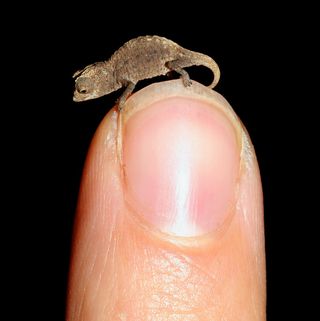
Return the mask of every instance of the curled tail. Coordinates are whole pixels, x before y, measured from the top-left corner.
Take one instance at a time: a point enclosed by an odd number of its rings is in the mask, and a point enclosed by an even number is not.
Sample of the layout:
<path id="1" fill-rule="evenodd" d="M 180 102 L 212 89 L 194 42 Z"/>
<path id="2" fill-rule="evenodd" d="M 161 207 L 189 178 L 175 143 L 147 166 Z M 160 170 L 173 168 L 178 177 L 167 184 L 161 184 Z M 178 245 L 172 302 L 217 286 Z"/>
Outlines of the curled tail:
<path id="1" fill-rule="evenodd" d="M 203 54 L 196 52 L 190 52 L 190 56 L 193 65 L 202 65 L 208 68 L 213 72 L 214 78 L 212 82 L 208 87 L 212 89 L 216 86 L 219 81 L 220 77 L 220 70 L 218 64 L 210 57 L 204 54 Z"/>

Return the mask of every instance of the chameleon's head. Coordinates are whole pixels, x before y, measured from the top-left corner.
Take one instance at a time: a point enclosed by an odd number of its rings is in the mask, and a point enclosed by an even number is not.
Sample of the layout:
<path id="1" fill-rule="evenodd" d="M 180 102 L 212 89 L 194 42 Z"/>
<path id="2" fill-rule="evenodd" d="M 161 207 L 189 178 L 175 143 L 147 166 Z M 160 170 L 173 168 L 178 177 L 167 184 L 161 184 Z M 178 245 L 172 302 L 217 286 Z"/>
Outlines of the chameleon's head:
<path id="1" fill-rule="evenodd" d="M 106 62 L 99 62 L 94 64 L 93 64 L 86 67 L 82 70 L 76 72 L 73 76 L 75 79 L 75 88 L 74 93 L 73 100 L 77 102 L 88 100 L 100 97 L 118 89 L 120 86 L 115 83 L 113 72 L 113 68 Z"/>

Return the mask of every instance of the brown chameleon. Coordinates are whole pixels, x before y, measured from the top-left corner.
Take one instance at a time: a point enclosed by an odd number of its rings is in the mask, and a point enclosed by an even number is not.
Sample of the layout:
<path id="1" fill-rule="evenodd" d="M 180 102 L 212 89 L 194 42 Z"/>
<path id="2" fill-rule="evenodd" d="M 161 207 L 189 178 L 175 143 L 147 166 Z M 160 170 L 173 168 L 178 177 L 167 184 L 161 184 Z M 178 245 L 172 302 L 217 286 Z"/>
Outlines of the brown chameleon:
<path id="1" fill-rule="evenodd" d="M 176 43 L 163 37 L 155 36 L 142 36 L 134 39 L 127 42 L 114 53 L 109 60 L 95 63 L 87 66 L 82 70 L 76 72 L 73 76 L 75 79 L 75 88 L 73 100 L 77 102 L 97 98 L 106 95 L 123 87 L 127 87 L 126 88 L 119 100 L 118 108 L 121 110 L 126 100 L 133 90 L 138 81 L 162 75 L 166 75 L 169 71 L 175 71 L 180 74 L 184 85 L 188 86 L 192 84 L 188 74 L 183 68 L 195 65 L 202 65 L 212 70 L 214 77 L 214 81 L 207 87 L 212 88 L 218 83 L 220 76 L 220 71 L 218 66 L 214 60 L 206 55 L 183 48 Z"/>

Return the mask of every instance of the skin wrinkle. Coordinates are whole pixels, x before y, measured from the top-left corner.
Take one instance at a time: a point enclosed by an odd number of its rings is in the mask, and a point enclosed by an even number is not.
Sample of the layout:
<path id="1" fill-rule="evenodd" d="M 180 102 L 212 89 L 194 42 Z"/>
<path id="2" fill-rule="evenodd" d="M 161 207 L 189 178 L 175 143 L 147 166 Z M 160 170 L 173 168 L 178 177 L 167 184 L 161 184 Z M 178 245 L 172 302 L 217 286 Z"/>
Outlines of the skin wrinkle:
<path id="1" fill-rule="evenodd" d="M 85 245 L 79 244 L 79 246 L 83 247 L 83 251 L 84 255 L 82 256 L 86 257 L 91 255 L 91 251 L 89 250 L 92 244 L 88 243 L 83 244 Z M 95 215 L 93 223 L 88 225 L 89 229 L 90 228 L 88 233 L 91 233 L 92 229 L 93 231 L 96 225 L 95 221 L 97 217 Z M 82 259 L 82 261 L 80 263 L 79 270 L 82 271 L 84 270 L 84 265 L 85 265 L 87 261 L 86 259 Z"/>
<path id="2" fill-rule="evenodd" d="M 102 262 L 102 266 L 99 274 L 98 275 L 97 285 L 97 289 L 95 292 L 97 296 L 98 292 L 98 291 L 100 287 L 103 289 L 105 285 L 102 281 L 108 270 L 107 267 L 107 263 L 109 262 L 115 262 L 115 256 L 117 245 L 116 239 L 113 235 L 113 229 L 111 229 L 109 244 L 103 260 Z M 105 303 L 103 310 L 104 311 L 105 311 L 108 305 Z M 114 266 L 115 265 L 111 263 L 112 265 L 110 266 Z"/>
<path id="3" fill-rule="evenodd" d="M 115 287 L 116 281 L 119 277 L 117 271 L 118 270 L 113 268 L 112 274 L 108 267 L 109 263 L 113 267 L 117 266 L 119 261 L 116 254 L 119 247 L 118 242 L 117 234 L 115 232 L 115 220 L 114 216 L 110 225 L 110 232 L 108 240 L 105 239 L 106 244 L 108 244 L 107 250 L 103 260 L 101 269 L 103 273 L 99 275 L 99 286 L 102 292 L 105 286 L 105 281 L 101 281 L 106 278 L 109 284 L 110 290 L 115 294 L 117 293 Z M 102 314 L 108 316 L 106 315 L 111 315 L 114 313 L 110 309 L 110 304 L 108 301 L 104 301 L 104 304 L 102 310 Z M 97 289 L 96 294 L 99 293 Z"/>
<path id="4" fill-rule="evenodd" d="M 84 308 L 84 304 L 83 303 L 87 294 L 90 298 L 91 293 L 94 293 L 96 297 L 99 293 L 99 289 L 101 285 L 101 280 L 102 274 L 104 274 L 106 270 L 104 267 L 106 266 L 106 263 L 109 259 L 111 263 L 114 258 L 114 254 L 113 254 L 110 259 L 109 255 L 110 251 L 110 247 L 112 246 L 114 252 L 116 248 L 116 242 L 113 241 L 109 242 L 103 242 L 103 243 L 108 245 L 105 255 L 104 263 L 100 269 L 98 266 L 98 271 L 100 271 L 98 274 L 98 280 L 95 289 L 90 288 L 90 293 L 88 294 L 88 286 L 92 284 L 88 283 L 84 286 L 83 291 L 84 295 L 80 305 L 80 313 L 79 313 L 81 316 Z M 97 265 L 98 257 L 100 260 L 101 254 L 101 253 L 96 250 L 94 252 L 94 259 L 91 261 L 92 263 L 88 270 L 88 276 L 90 280 L 90 276 L 94 275 L 94 271 Z M 92 255 L 90 250 L 89 252 L 89 245 L 88 247 L 88 251 L 89 255 Z M 94 227 L 93 230 L 97 230 L 97 227 Z M 110 234 L 110 239 L 112 236 L 112 231 Z M 89 260 L 83 260 L 83 262 L 87 262 Z M 93 224 L 97 224 L 95 220 Z M 92 300 L 94 303 L 94 297 Z M 112 226 L 114 226 L 113 223 Z M 103 218 L 104 220 L 104 215 Z"/>
<path id="5" fill-rule="evenodd" d="M 194 272 L 189 272 L 188 278 L 190 279 L 191 274 L 193 274 L 200 279 L 198 282 L 191 284 L 196 284 L 195 289 L 200 284 L 199 281 L 201 282 L 201 279 L 203 279 L 203 275 L 204 275 L 208 283 L 213 284 L 215 283 L 215 278 L 210 274 L 202 268 L 197 264 L 191 258 L 186 256 L 187 255 L 179 255 L 180 258 L 185 260 L 184 264 L 186 265 L 184 266 L 188 266 L 188 270 L 197 270 Z M 180 280 L 183 282 L 186 280 Z M 201 275 L 201 277 L 198 276 Z"/>
<path id="6" fill-rule="evenodd" d="M 208 311 L 209 307 L 206 305 L 201 307 L 197 306 L 199 300 L 194 300 L 195 306 L 190 307 L 190 298 L 194 297 L 196 293 L 202 294 L 202 290 L 196 291 L 200 287 L 205 287 L 209 284 L 203 281 L 199 284 L 199 280 L 203 280 L 203 276 L 198 276 L 197 272 L 191 271 L 190 263 L 186 261 L 183 257 L 178 257 L 165 251 L 162 251 L 162 256 L 155 261 L 147 263 L 148 266 L 153 268 L 153 275 L 157 277 L 152 279 L 155 281 L 152 285 L 152 289 L 147 290 L 146 293 L 150 291 L 157 294 L 158 301 L 151 300 L 156 305 L 151 304 L 143 307 L 143 309 L 152 310 L 158 310 L 162 311 L 164 308 L 172 314 L 177 313 L 183 315 L 193 313 L 191 314 L 196 314 L 202 311 Z M 182 270 L 188 270 L 187 274 Z M 189 284 L 189 287 L 185 287 L 185 284 Z M 133 299 L 132 304 L 135 304 Z"/>
<path id="7" fill-rule="evenodd" d="M 143 285 L 137 277 L 143 274 L 140 262 L 136 260 L 137 256 L 132 253 L 139 247 L 139 246 L 134 234 L 125 235 L 121 232 L 122 238 L 121 243 L 119 243 L 120 252 L 122 256 L 122 262 L 116 265 L 121 269 L 121 276 L 118 277 L 122 279 L 127 281 L 122 285 L 121 302 L 118 303 L 118 309 L 120 309 L 121 313 L 126 313 L 130 314 L 129 310 L 135 306 L 137 310 L 142 310 L 141 302 L 146 300 L 139 295 L 140 298 L 132 297 L 132 293 L 135 293 L 135 289 L 139 289 Z M 147 246 L 142 249 L 142 257 L 146 256 L 146 253 L 148 250 Z M 129 240 L 130 244 L 127 244 Z M 130 249 L 134 249 L 131 252 Z M 144 280 L 142 277 L 142 281 Z"/>
<path id="8" fill-rule="evenodd" d="M 168 264 L 167 268 L 166 266 L 165 268 L 163 263 L 161 267 L 164 268 L 159 272 L 158 273 L 159 278 L 156 282 L 160 285 L 161 293 L 165 294 L 164 298 L 163 296 L 164 301 L 168 299 L 168 295 L 170 297 L 175 297 L 175 294 L 177 290 L 181 290 L 179 285 L 186 280 L 185 279 L 181 280 L 178 276 L 173 274 L 172 271 L 172 262 L 168 261 L 164 258 L 168 263 Z M 167 285 L 163 287 L 163 283 Z"/>
<path id="9" fill-rule="evenodd" d="M 214 284 L 216 280 L 208 271 L 205 271 L 203 267 L 202 267 L 189 257 L 185 255 L 181 254 L 181 256 L 185 259 L 188 264 L 193 266 L 193 268 L 197 269 L 197 271 L 201 272 L 201 274 L 206 276 L 208 279 L 212 281 L 212 284 Z"/>
<path id="10" fill-rule="evenodd" d="M 116 296 L 115 285 L 114 287 L 115 281 L 118 279 L 117 270 L 116 268 L 113 272 L 115 273 L 111 275 L 112 278 L 113 276 L 113 280 L 111 280 L 110 285 L 110 287 L 113 289 L 111 290 Z M 103 316 L 104 315 L 108 315 L 108 314 L 112 315 L 114 311 L 110 311 L 110 307 L 109 306 L 108 301 L 105 301 L 102 311 Z M 113 249 L 111 259 L 115 261 L 115 252 L 117 247 L 116 246 L 116 240 L 114 243 L 115 245 L 111 248 Z M 104 273 L 105 274 L 109 272 L 107 271 L 109 270 L 105 268 L 103 269 Z M 101 283 L 101 285 L 102 289 L 105 285 Z M 106 266 L 107 261 L 106 259 L 104 267 L 105 266 Z M 109 280 L 110 276 L 110 274 L 109 273 L 108 276 L 107 274 Z M 116 266 L 115 264 L 112 266 Z"/>
<path id="11" fill-rule="evenodd" d="M 85 300 L 86 295 L 87 297 L 88 288 L 90 284 L 88 283 L 86 283 L 83 288 L 82 291 L 83 294 L 82 299 L 80 302 L 79 315 L 82 315 L 83 313 L 84 307 L 84 303 L 88 301 Z M 92 263 L 89 268 L 89 276 L 92 275 L 93 268 L 95 264 L 97 256 L 97 251 L 95 251 L 95 256 L 93 261 L 92 259 Z M 86 262 L 84 259 L 83 262 Z"/>

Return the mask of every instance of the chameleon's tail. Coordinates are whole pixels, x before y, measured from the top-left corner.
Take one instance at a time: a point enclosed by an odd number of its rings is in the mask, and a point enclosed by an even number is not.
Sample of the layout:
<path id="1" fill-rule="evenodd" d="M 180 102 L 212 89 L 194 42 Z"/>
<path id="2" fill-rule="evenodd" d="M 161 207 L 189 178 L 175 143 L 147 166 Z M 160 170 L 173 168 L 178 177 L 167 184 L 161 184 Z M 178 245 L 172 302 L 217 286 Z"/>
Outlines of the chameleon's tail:
<path id="1" fill-rule="evenodd" d="M 216 86 L 219 81 L 220 77 L 220 70 L 218 64 L 210 57 L 204 54 L 199 53 L 197 52 L 193 52 L 193 64 L 196 65 L 202 65 L 208 68 L 213 72 L 214 78 L 212 82 L 208 87 L 212 89 L 213 88 Z"/>

